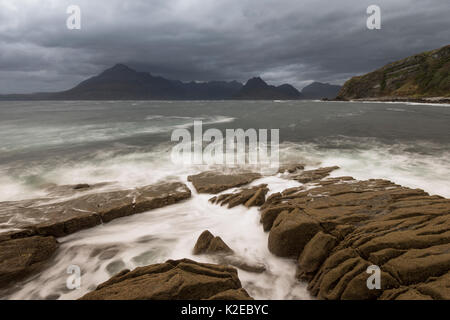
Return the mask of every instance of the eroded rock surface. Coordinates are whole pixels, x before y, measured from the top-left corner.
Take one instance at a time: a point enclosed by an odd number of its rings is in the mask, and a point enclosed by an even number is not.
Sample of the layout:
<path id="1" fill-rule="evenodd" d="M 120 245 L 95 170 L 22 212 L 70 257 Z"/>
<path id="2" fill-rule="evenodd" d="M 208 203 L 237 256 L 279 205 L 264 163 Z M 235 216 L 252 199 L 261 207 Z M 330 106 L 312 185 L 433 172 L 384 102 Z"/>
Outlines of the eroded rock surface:
<path id="1" fill-rule="evenodd" d="M 176 182 L 148 186 L 134 189 L 83 194 L 66 200 L 57 200 L 49 198 L 18 201 L 0 202 L 0 229 L 14 229 L 14 231 L 1 235 L 0 238 L 4 237 L 15 238 L 33 235 L 37 235 L 61 237 L 83 229 L 95 226 L 114 219 L 162 207 L 188 198 L 192 195 L 186 185 Z M 59 188 L 60 193 L 66 188 Z M 84 186 L 79 190 L 91 187 Z"/>
<path id="2" fill-rule="evenodd" d="M 431 196 L 422 190 L 403 187 L 386 180 L 373 179 L 365 181 L 355 181 L 350 176 L 316 181 L 315 185 L 289 189 L 281 193 L 271 195 L 261 209 L 261 220 L 265 230 L 270 231 L 268 244 L 271 252 L 282 257 L 298 258 L 298 278 L 310 281 L 309 288 L 310 292 L 322 299 L 449 299 L 450 292 L 450 200 L 439 196 Z M 368 290 L 366 283 L 368 277 L 367 266 L 378 265 L 381 271 L 381 289 Z"/>
<path id="3" fill-rule="evenodd" d="M 242 204 L 247 207 L 260 206 L 264 204 L 266 195 L 269 190 L 266 184 L 262 184 L 251 188 L 240 189 L 240 190 L 234 193 L 223 194 L 212 198 L 209 201 L 215 204 L 226 205 L 229 209 Z"/>
<path id="4" fill-rule="evenodd" d="M 51 257 L 58 247 L 58 243 L 54 237 L 48 237 L 35 236 L 26 238 L 0 241 L 0 288 L 2 288 L 13 281 L 17 281 L 33 272 L 38 271 L 43 266 L 47 259 Z"/>
<path id="5" fill-rule="evenodd" d="M 207 193 L 216 194 L 228 189 L 245 185 L 261 177 L 261 175 L 257 173 L 249 172 L 239 172 L 235 173 L 225 174 L 221 172 L 212 171 L 208 171 L 196 175 L 192 175 L 188 177 L 188 181 L 191 181 L 198 193 Z"/>
<path id="6" fill-rule="evenodd" d="M 236 269 L 228 266 L 200 263 L 186 259 L 181 260 L 170 260 L 164 263 L 137 268 L 132 271 L 125 270 L 98 286 L 97 289 L 83 296 L 80 300 L 194 300 L 208 299 L 241 300 L 248 300 L 252 299 L 242 287 Z"/>

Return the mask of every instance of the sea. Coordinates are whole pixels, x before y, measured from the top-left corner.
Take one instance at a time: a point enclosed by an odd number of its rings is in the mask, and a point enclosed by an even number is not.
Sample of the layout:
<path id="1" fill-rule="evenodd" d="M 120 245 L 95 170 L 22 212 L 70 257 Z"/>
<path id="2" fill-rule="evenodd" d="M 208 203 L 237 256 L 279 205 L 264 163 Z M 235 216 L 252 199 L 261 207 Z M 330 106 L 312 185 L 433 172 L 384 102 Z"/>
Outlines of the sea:
<path id="1" fill-rule="evenodd" d="M 45 269 L 0 293 L 0 299 L 77 299 L 123 269 L 131 269 L 172 259 L 188 258 L 203 262 L 214 262 L 209 256 L 192 256 L 192 249 L 200 233 L 207 230 L 220 237 L 240 256 L 251 262 L 266 264 L 266 272 L 258 274 L 238 270 L 243 287 L 256 299 L 311 299 L 304 283 L 295 281 L 295 260 L 275 257 L 267 249 L 268 234 L 263 231 L 257 208 L 248 209 L 242 206 L 229 209 L 207 202 L 211 195 L 197 193 L 186 177 L 212 168 L 207 165 L 173 163 L 171 156 L 174 143 L 171 139 L 173 131 L 180 128 L 191 130 L 195 121 L 202 121 L 204 129 L 215 128 L 224 132 L 228 129 L 279 129 L 279 154 L 281 163 L 304 163 L 307 169 L 325 166 L 340 166 L 331 176 L 351 176 L 357 179 L 383 178 L 411 188 L 421 188 L 429 193 L 450 197 L 450 105 L 403 103 L 301 101 L 20 101 L 9 102 L 1 101 L 0 105 L 0 202 L 48 197 L 46 186 L 52 184 L 61 185 L 107 183 L 121 189 L 175 180 L 185 182 L 192 191 L 192 198 L 181 203 L 120 219 L 58 239 L 60 247 Z M 253 181 L 252 185 L 269 184 L 269 194 L 302 184 L 276 174 Z M 75 290 L 67 288 L 70 266 L 78 266 L 81 271 L 81 286 Z M 7 225 L 0 226 L 0 230 L 7 231 Z"/>

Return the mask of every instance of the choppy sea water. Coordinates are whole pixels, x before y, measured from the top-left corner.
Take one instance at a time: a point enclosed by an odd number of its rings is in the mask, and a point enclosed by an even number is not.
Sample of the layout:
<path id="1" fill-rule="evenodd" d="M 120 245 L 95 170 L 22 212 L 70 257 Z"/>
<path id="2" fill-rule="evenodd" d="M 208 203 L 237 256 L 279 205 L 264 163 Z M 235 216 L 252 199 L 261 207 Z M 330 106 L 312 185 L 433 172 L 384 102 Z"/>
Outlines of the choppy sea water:
<path id="1" fill-rule="evenodd" d="M 300 162 L 312 167 L 335 165 L 342 167 L 333 176 L 350 175 L 358 179 L 384 178 L 406 186 L 423 189 L 432 194 L 450 196 L 450 166 L 448 161 L 450 153 L 450 105 L 424 105 L 400 103 L 362 103 L 299 101 L 278 102 L 240 101 L 195 102 L 166 101 L 162 102 L 118 101 L 84 101 L 80 102 L 0 102 L 0 201 L 18 200 L 46 196 L 42 186 L 49 183 L 64 184 L 112 182 L 121 187 L 132 187 L 176 179 L 185 182 L 188 175 L 208 169 L 204 167 L 174 164 L 170 160 L 172 130 L 179 128 L 191 128 L 194 120 L 202 120 L 205 128 L 232 129 L 280 129 L 280 158 L 282 162 Z M 197 195 L 190 184 L 194 196 L 186 202 L 121 219 L 59 239 L 61 247 L 47 268 L 40 274 L 21 283 L 2 298 L 23 299 L 73 299 L 79 297 L 122 269 L 162 262 L 168 259 L 191 258 L 201 261 L 211 261 L 204 257 L 192 257 L 191 251 L 199 234 L 206 229 L 219 236 L 240 255 L 248 257 L 249 261 L 266 263 L 269 272 L 260 275 L 238 270 L 242 284 L 255 299 L 309 299 L 305 284 L 294 283 L 295 261 L 272 256 L 267 248 L 267 235 L 262 230 L 257 209 L 234 208 L 230 210 L 208 203 L 209 195 Z M 80 266 L 83 274 L 81 290 L 66 289 L 67 267 L 74 264 Z M 252 184 L 268 183 L 272 193 L 301 184 L 274 176 L 261 179 Z"/>

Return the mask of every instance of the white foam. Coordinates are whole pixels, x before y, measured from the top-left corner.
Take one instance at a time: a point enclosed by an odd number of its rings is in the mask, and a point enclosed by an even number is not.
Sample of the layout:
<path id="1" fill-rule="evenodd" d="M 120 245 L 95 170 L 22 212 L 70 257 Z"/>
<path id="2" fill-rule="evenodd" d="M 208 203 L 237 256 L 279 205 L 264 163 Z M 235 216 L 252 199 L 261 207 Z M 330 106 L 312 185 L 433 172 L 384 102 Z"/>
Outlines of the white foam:
<path id="1" fill-rule="evenodd" d="M 295 282 L 295 260 L 283 259 L 274 256 L 267 250 L 267 240 L 268 234 L 263 232 L 259 219 L 259 211 L 255 208 L 247 209 L 242 205 L 229 210 L 212 204 L 207 200 L 213 195 L 200 195 L 193 191 L 193 197 L 185 202 L 145 213 L 124 218 L 59 239 L 62 244 L 49 269 L 24 284 L 21 289 L 7 298 L 14 299 L 44 298 L 50 295 L 58 294 L 60 299 L 75 299 L 86 293 L 100 283 L 108 279 L 111 275 L 107 270 L 107 266 L 114 262 L 121 265 L 119 269 L 128 268 L 132 269 L 138 266 L 164 262 L 168 259 L 190 258 L 202 262 L 216 263 L 216 261 L 206 256 L 192 256 L 192 250 L 200 233 L 207 229 L 224 240 L 239 256 L 245 257 L 248 261 L 266 264 L 267 271 L 261 274 L 252 273 L 239 270 L 239 276 L 243 286 L 256 299 L 311 299 L 306 289 L 306 284 Z M 82 287 L 78 290 L 71 291 L 64 288 L 67 277 L 66 269 L 70 265 L 79 265 L 82 271 Z M 119 251 L 114 258 L 99 260 L 97 256 L 92 257 L 92 252 L 97 248 L 114 247 Z M 269 179 L 262 179 L 254 183 L 269 183 L 269 187 L 280 185 L 284 180 L 273 177 Z"/>

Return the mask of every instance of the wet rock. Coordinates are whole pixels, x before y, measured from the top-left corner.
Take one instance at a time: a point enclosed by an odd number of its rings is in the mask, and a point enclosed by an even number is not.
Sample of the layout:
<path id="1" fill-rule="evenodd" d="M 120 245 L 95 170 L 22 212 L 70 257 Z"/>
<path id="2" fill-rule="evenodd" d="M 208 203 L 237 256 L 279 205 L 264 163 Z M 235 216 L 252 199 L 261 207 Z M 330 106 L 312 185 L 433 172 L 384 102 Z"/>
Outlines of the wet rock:
<path id="1" fill-rule="evenodd" d="M 1 233 L 0 234 L 0 242 L 9 240 L 18 239 L 29 237 L 30 237 L 37 234 L 32 230 L 26 229 L 22 229 L 24 230 L 17 230 Z"/>
<path id="2" fill-rule="evenodd" d="M 221 292 L 207 299 L 210 300 L 252 300 L 252 299 L 248 293 L 242 288 L 238 289 L 232 289 Z"/>
<path id="3" fill-rule="evenodd" d="M 247 300 L 252 299 L 243 288 L 237 274 L 237 270 L 231 267 L 219 265 L 199 263 L 188 259 L 174 261 L 170 260 L 164 263 L 137 268 L 132 271 L 126 270 L 99 285 L 97 289 L 83 296 L 80 300 L 190 300 L 213 299 L 230 299 Z"/>
<path id="4" fill-rule="evenodd" d="M 305 246 L 299 258 L 298 263 L 298 273 L 300 278 L 304 278 L 305 276 L 314 272 L 321 266 L 323 262 L 329 255 L 337 243 L 337 239 L 331 235 L 319 231 Z"/>
<path id="5" fill-rule="evenodd" d="M 124 269 L 126 265 L 125 264 L 122 260 L 117 260 L 110 262 L 106 267 L 107 272 L 111 275 L 115 275 L 116 274 L 120 271 Z"/>
<path id="6" fill-rule="evenodd" d="M 400 287 L 402 288 L 398 288 L 384 291 L 385 292 L 381 295 L 380 300 L 433 300 L 433 298 L 427 295 L 425 295 L 421 293 L 417 290 L 412 288 L 406 287 Z"/>
<path id="7" fill-rule="evenodd" d="M 284 164 L 279 167 L 278 173 L 293 173 L 297 171 L 298 170 L 303 170 L 304 168 L 304 164 L 292 163 L 288 164 Z"/>
<path id="8" fill-rule="evenodd" d="M 269 235 L 268 246 L 271 252 L 278 256 L 285 257 L 293 257 L 297 258 L 303 250 L 304 246 L 313 238 L 315 234 L 321 230 L 319 223 L 314 219 L 311 218 L 306 215 L 300 213 L 298 209 L 282 212 L 276 219 Z"/>
<path id="9" fill-rule="evenodd" d="M 233 266 L 245 271 L 257 273 L 263 273 L 266 269 L 265 265 L 260 263 L 254 263 L 247 261 L 244 257 L 240 257 L 235 255 L 232 249 L 230 249 L 220 237 L 216 237 L 207 230 L 206 229 L 199 237 L 194 248 L 193 253 L 194 255 L 207 254 L 212 255 L 212 259 L 213 259 L 220 264 L 229 265 Z"/>
<path id="10" fill-rule="evenodd" d="M 9 202 L 0 202 L 0 218 L 10 222 L 8 227 L 17 229 L 11 236 L 22 237 L 28 232 L 39 235 L 60 237 L 118 218 L 151 210 L 175 203 L 188 198 L 191 196 L 190 190 L 183 183 L 173 182 L 148 186 L 134 189 L 85 194 L 68 200 L 60 201 L 53 199 L 39 199 Z"/>
<path id="11" fill-rule="evenodd" d="M 336 170 L 340 168 L 337 166 L 333 166 L 335 167 L 326 167 L 313 170 L 304 171 L 298 174 L 294 174 L 290 176 L 291 179 L 296 180 L 302 183 L 307 183 L 315 181 L 320 180 L 328 176 L 331 172 Z"/>
<path id="12" fill-rule="evenodd" d="M 31 237 L 9 240 L 0 242 L 0 289 L 13 281 L 19 280 L 28 275 L 41 269 L 47 260 L 51 257 L 58 247 L 58 244 L 55 238 L 51 237 L 32 236 Z"/>
<path id="13" fill-rule="evenodd" d="M 103 251 L 98 255 L 98 259 L 101 260 L 107 260 L 111 259 L 116 256 L 119 252 L 119 249 L 109 249 Z M 96 256 L 95 252 L 93 252 L 92 251 L 91 256 Z"/>
<path id="14" fill-rule="evenodd" d="M 73 189 L 75 190 L 86 189 L 90 188 L 90 185 L 88 184 L 78 184 L 74 186 Z"/>
<path id="15" fill-rule="evenodd" d="M 232 254 L 233 252 L 220 237 L 216 237 L 207 230 L 206 229 L 199 237 L 197 241 L 193 250 L 193 255 L 208 254 Z"/>
<path id="16" fill-rule="evenodd" d="M 229 255 L 231 256 L 221 256 L 218 260 L 220 264 L 225 264 L 233 266 L 237 268 L 248 272 L 257 273 L 261 273 L 265 271 L 266 271 L 266 266 L 262 263 L 252 262 L 247 260 L 246 258 L 234 255 Z"/>
<path id="17" fill-rule="evenodd" d="M 211 198 L 209 201 L 215 204 L 219 204 L 222 206 L 227 204 L 229 209 L 239 205 L 243 204 L 247 207 L 256 206 L 260 206 L 264 204 L 265 200 L 265 196 L 269 190 L 266 184 L 262 184 L 251 188 L 242 189 L 237 192 L 228 194 L 224 194 Z"/>
<path id="18" fill-rule="evenodd" d="M 443 299 L 450 296 L 449 284 L 450 256 L 450 200 L 437 196 L 430 196 L 422 190 L 406 188 L 386 180 L 376 179 L 357 181 L 348 176 L 314 181 L 315 186 L 306 190 L 301 188 L 291 188 L 282 192 L 266 203 L 261 209 L 261 220 L 265 230 L 270 230 L 268 247 L 275 255 L 298 257 L 298 277 L 310 281 L 308 288 L 312 294 L 322 299 L 403 299 L 407 298 L 422 299 Z M 381 271 L 381 289 L 369 290 L 366 283 L 368 277 L 367 266 L 378 265 Z"/>
<path id="19" fill-rule="evenodd" d="M 41 188 L 43 188 L 48 196 L 53 197 L 68 197 L 79 196 L 81 193 L 98 191 L 105 187 L 113 185 L 109 182 L 99 182 L 101 183 L 89 184 L 84 183 L 72 185 L 59 185 L 51 183 L 42 185 Z"/>
<path id="20" fill-rule="evenodd" d="M 198 193 L 209 193 L 216 194 L 228 189 L 245 185 L 261 177 L 259 173 L 247 172 L 225 174 L 221 172 L 209 171 L 194 175 L 188 176 L 188 181 L 191 181 Z"/>
<path id="21" fill-rule="evenodd" d="M 261 212 L 261 216 L 260 221 L 263 225 L 264 231 L 269 231 L 272 227 L 275 220 L 281 212 L 288 212 L 295 209 L 295 206 L 294 206 L 287 204 L 281 204 L 279 205 L 275 205 L 268 207 Z"/>

